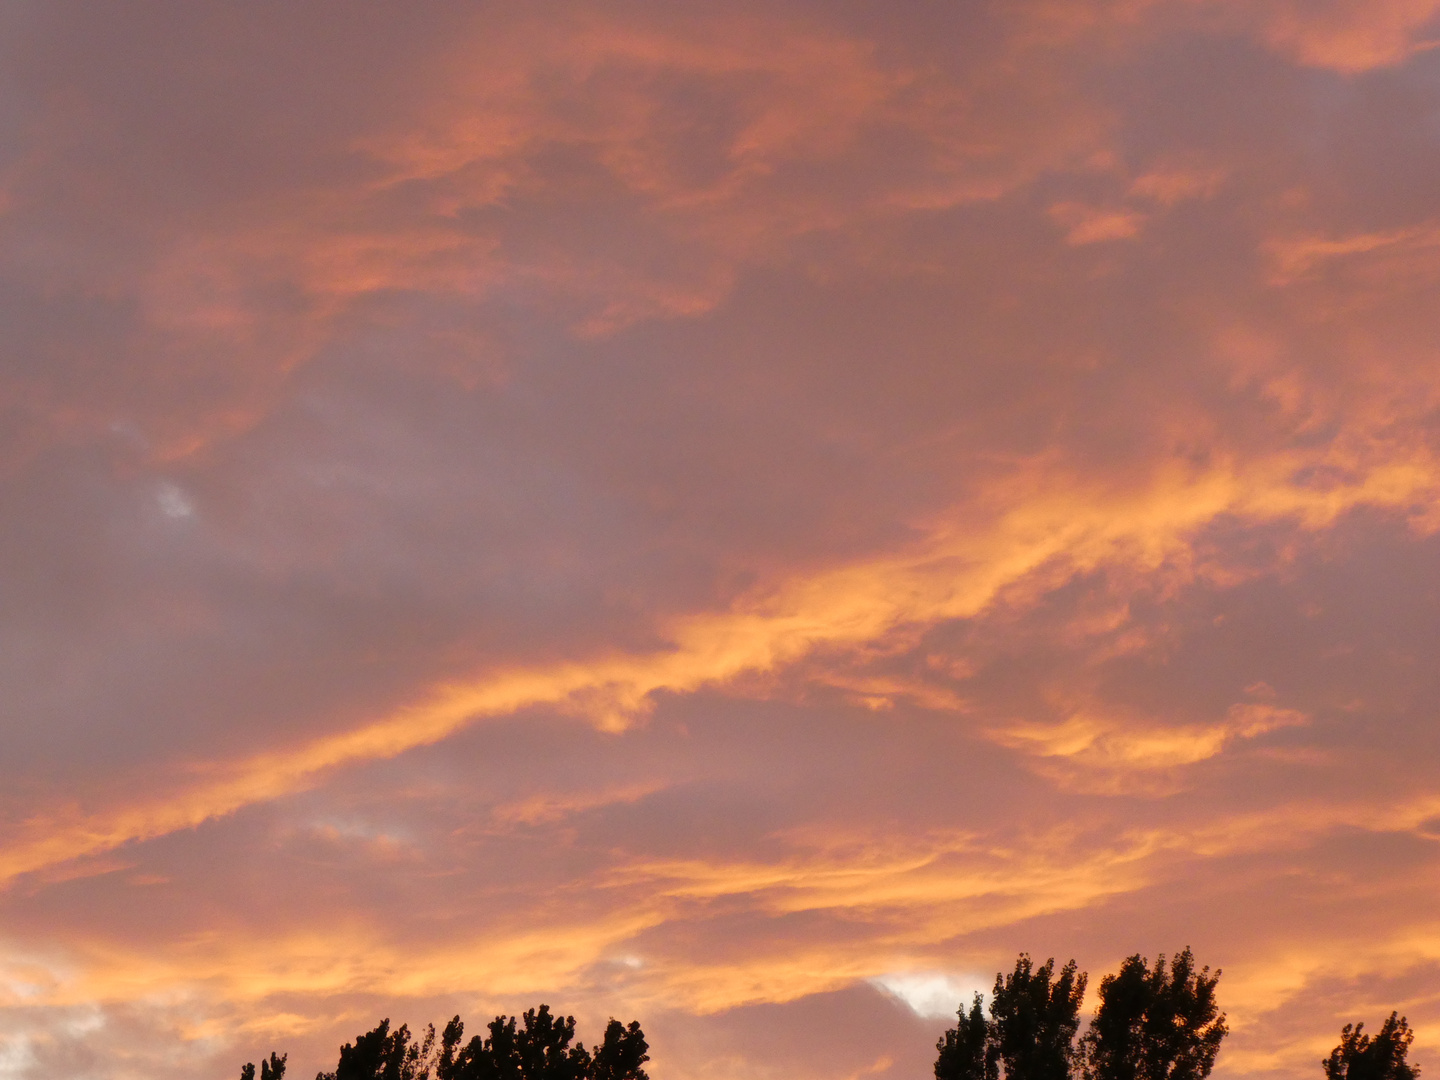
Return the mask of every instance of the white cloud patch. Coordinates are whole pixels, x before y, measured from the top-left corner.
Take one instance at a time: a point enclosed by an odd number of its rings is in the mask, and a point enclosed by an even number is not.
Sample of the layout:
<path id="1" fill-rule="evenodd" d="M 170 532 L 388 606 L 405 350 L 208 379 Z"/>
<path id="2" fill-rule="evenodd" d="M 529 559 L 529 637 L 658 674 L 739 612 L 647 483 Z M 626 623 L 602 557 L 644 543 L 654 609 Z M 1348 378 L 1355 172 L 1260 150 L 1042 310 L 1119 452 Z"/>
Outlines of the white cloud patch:
<path id="1" fill-rule="evenodd" d="M 883 975 L 869 980 L 871 984 L 888 995 L 902 1002 L 919 1016 L 929 1018 L 954 1017 L 962 1004 L 968 1006 L 976 992 L 984 993 L 987 988 L 985 981 L 976 976 L 939 972 L 915 972 Z"/>
<path id="2" fill-rule="evenodd" d="M 160 486 L 157 492 L 157 502 L 163 514 L 173 519 L 187 518 L 194 515 L 194 506 L 192 501 L 182 489 L 171 483 L 165 483 Z"/>

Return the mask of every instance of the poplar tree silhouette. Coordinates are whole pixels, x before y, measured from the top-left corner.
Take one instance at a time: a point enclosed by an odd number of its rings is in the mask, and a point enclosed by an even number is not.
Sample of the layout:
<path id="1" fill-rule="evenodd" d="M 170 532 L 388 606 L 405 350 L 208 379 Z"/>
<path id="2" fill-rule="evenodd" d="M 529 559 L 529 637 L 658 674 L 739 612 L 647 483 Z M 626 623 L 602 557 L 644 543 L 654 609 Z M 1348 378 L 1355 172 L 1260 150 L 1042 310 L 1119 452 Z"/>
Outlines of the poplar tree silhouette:
<path id="1" fill-rule="evenodd" d="M 1099 987 L 1100 1005 L 1082 1042 L 1086 1080 L 1204 1080 L 1212 1069 L 1222 1040 L 1228 1033 L 1224 1014 L 1219 1011 L 1214 994 L 1221 972 L 1203 968 L 1197 972 L 1190 947 L 1175 956 L 1167 972 L 1165 955 L 1159 955 L 1152 970 L 1138 953 L 1126 959 L 1116 974 L 1104 976 Z"/>
<path id="2" fill-rule="evenodd" d="M 1069 1080 L 1076 1057 L 1075 1037 L 1079 1029 L 1079 1011 L 1087 984 L 1087 974 L 1078 971 L 1073 959 L 1055 974 L 1053 957 L 1035 969 L 1028 954 L 1021 954 L 1011 975 L 997 977 L 990 1006 L 992 1046 L 1007 1080 Z"/>
<path id="3" fill-rule="evenodd" d="M 272 1051 L 268 1060 L 261 1060 L 260 1071 L 261 1080 L 282 1080 L 285 1072 L 288 1055 L 278 1055 Z M 255 1063 L 247 1063 L 242 1067 L 240 1080 L 255 1080 Z"/>
<path id="4" fill-rule="evenodd" d="M 1375 1037 L 1363 1034 L 1363 1023 L 1345 1025 L 1341 1033 L 1341 1042 L 1322 1063 L 1327 1080 L 1416 1080 L 1421 1069 L 1406 1060 L 1414 1035 L 1405 1018 L 1393 1011 Z"/>
<path id="5" fill-rule="evenodd" d="M 938 1056 L 934 1068 L 935 1080 L 998 1080 L 998 1055 L 992 1052 L 990 1041 L 990 1027 L 983 1010 L 983 996 L 976 992 L 968 1016 L 962 1004 L 958 1012 L 957 1028 L 946 1031 L 937 1045 Z"/>
<path id="6" fill-rule="evenodd" d="M 1077 1054 L 1075 1038 L 1079 1028 L 1079 1011 L 1088 978 L 1071 960 L 1056 974 L 1053 957 L 1036 969 L 1029 955 L 1021 953 L 1011 974 L 997 973 L 987 1021 L 982 1008 L 982 997 L 976 994 L 968 1016 L 961 1007 L 956 1028 L 946 1032 L 937 1045 L 936 1080 L 998 1080 L 1003 1067 L 1004 1080 L 1070 1080 Z"/>

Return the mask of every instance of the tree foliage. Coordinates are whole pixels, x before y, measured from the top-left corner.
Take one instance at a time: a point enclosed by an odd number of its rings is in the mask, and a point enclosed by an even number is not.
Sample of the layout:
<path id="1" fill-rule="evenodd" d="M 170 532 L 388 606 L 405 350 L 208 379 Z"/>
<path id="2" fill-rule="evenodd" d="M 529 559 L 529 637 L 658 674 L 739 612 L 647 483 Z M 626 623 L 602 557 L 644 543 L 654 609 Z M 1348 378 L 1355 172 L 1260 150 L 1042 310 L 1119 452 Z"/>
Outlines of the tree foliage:
<path id="1" fill-rule="evenodd" d="M 594 1053 L 591 1080 L 648 1080 L 648 1076 L 642 1067 L 649 1059 L 647 1042 L 637 1021 L 633 1021 L 627 1026 L 612 1018 L 608 1024 L 601 1044 Z"/>
<path id="2" fill-rule="evenodd" d="M 1138 953 L 1126 959 L 1116 974 L 1104 976 L 1099 987 L 1100 1004 L 1083 1041 L 1087 1080 L 1203 1080 L 1212 1070 L 1221 1042 L 1228 1033 L 1224 1014 L 1220 1012 L 1214 995 L 1221 971 L 1197 970 L 1191 949 L 1186 947 L 1167 968 L 1165 955 L 1159 955 L 1152 969 Z"/>
<path id="3" fill-rule="evenodd" d="M 998 1080 L 998 1057 L 990 1047 L 990 1027 L 983 1010 L 983 996 L 976 992 L 968 1016 L 963 1006 L 959 1009 L 957 1028 L 946 1031 L 937 1045 L 938 1055 L 934 1071 L 936 1080 Z"/>
<path id="4" fill-rule="evenodd" d="M 1416 1080 L 1420 1071 L 1418 1066 L 1407 1062 L 1407 1054 L 1415 1036 L 1405 1019 L 1393 1012 L 1383 1024 L 1379 1033 L 1372 1037 L 1363 1033 L 1363 1023 L 1345 1025 L 1341 1033 L 1341 1042 L 1322 1063 L 1327 1080 Z"/>
<path id="5" fill-rule="evenodd" d="M 593 1072 L 593 1059 L 582 1043 L 572 1045 L 575 1029 L 575 1018 L 552 1016 L 547 1004 L 523 1013 L 524 1026 L 519 1028 L 515 1017 L 497 1017 L 488 1025 L 489 1037 L 476 1036 L 462 1046 L 464 1026 L 457 1015 L 442 1033 L 440 1055 L 436 1067 L 436 1080 L 589 1080 Z"/>
<path id="6" fill-rule="evenodd" d="M 977 994 L 968 1015 L 961 1008 L 956 1029 L 946 1032 L 936 1047 L 939 1053 L 935 1067 L 936 1080 L 998 1080 L 1002 1069 L 1006 1080 L 1069 1080 L 1075 1055 L 1075 1040 L 1087 977 L 1072 960 L 1056 973 L 1053 958 L 1036 968 L 1028 954 L 1021 954 L 1011 974 L 997 973 L 987 1021 Z"/>
<path id="7" fill-rule="evenodd" d="M 458 1015 L 447 1024 L 437 1043 L 434 1025 L 428 1025 L 422 1038 L 415 1038 L 405 1024 L 391 1031 L 389 1018 L 340 1048 L 336 1070 L 317 1074 L 316 1080 L 609 1080 L 649 1080 L 642 1066 L 649 1061 L 649 1045 L 637 1020 L 626 1025 L 612 1018 L 593 1054 L 575 1039 L 575 1018 L 555 1016 L 544 1003 L 518 1017 L 496 1016 L 487 1027 L 488 1034 L 464 1040 L 465 1026 Z M 287 1058 L 273 1053 L 260 1066 L 260 1080 L 283 1080 Z M 257 1080 L 254 1063 L 242 1067 L 241 1080 Z"/>
<path id="8" fill-rule="evenodd" d="M 1073 959 L 1056 975 L 1053 958 L 1035 969 L 1028 954 L 1021 954 L 1011 975 L 997 976 L 990 1007 L 992 1043 L 1007 1080 L 1069 1080 L 1075 1056 L 1075 1037 L 1079 1028 L 1079 1013 L 1088 977 L 1077 969 Z"/>
<path id="9" fill-rule="evenodd" d="M 278 1055 L 272 1051 L 267 1061 L 262 1059 L 260 1067 L 260 1080 L 283 1080 L 288 1055 Z M 246 1062 L 241 1071 L 241 1080 L 256 1080 L 255 1064 Z"/>
<path id="10" fill-rule="evenodd" d="M 1215 997 L 1221 971 L 1197 967 L 1189 946 L 1168 962 L 1159 954 L 1153 967 L 1139 953 L 1125 959 L 1117 972 L 1100 980 L 1098 1008 L 1083 1038 L 1076 1040 L 1088 977 L 1071 961 L 1057 971 L 1053 957 L 1037 968 L 1028 954 L 1020 954 L 1011 974 L 997 973 L 987 1017 L 983 995 L 976 993 L 969 1009 L 959 1008 L 956 1023 L 936 1044 L 935 1080 L 1207 1080 L 1229 1027 Z M 318 1073 L 315 1080 L 647 1080 L 648 1044 L 638 1021 L 625 1025 L 612 1017 L 593 1053 L 575 1039 L 575 1018 L 555 1015 L 545 1003 L 516 1017 L 496 1016 L 487 1026 L 487 1034 L 465 1041 L 465 1024 L 455 1015 L 438 1039 L 432 1024 L 416 1039 L 405 1024 L 391 1031 L 389 1018 L 341 1048 L 335 1071 Z M 1362 1023 L 1344 1025 L 1340 1043 L 1322 1063 L 1326 1080 L 1419 1080 L 1420 1068 L 1406 1059 L 1415 1036 L 1406 1019 L 1392 1012 L 1376 1035 L 1365 1034 Z M 284 1080 L 287 1057 L 273 1053 L 260 1063 L 259 1080 Z M 257 1080 L 255 1063 L 244 1064 L 240 1080 Z"/>
<path id="11" fill-rule="evenodd" d="M 373 1030 L 357 1037 L 354 1044 L 347 1043 L 341 1048 L 339 1062 L 333 1072 L 317 1074 L 316 1080 L 429 1080 L 429 1061 L 434 1042 L 434 1028 L 430 1026 L 423 1042 L 414 1041 L 406 1024 L 390 1031 L 390 1022 L 387 1017 Z"/>
<path id="12" fill-rule="evenodd" d="M 1168 964 L 1162 954 L 1152 967 L 1139 954 L 1127 958 L 1116 973 L 1101 980 L 1099 1006 L 1084 1037 L 1076 1041 L 1087 978 L 1072 961 L 1057 971 L 1053 958 L 1036 968 L 1028 954 L 1021 954 L 1011 974 L 997 974 L 987 1019 L 978 993 L 968 1012 L 961 1007 L 957 1024 L 938 1041 L 935 1080 L 1001 1080 L 1054 1080 L 1206 1080 L 1228 1029 L 1215 999 L 1220 972 L 1197 967 L 1188 946 Z M 1364 1072 L 1327 1074 L 1327 1080 L 1415 1080 L 1410 1074 Z M 1370 1044 L 1346 1028 L 1348 1042 L 1335 1052 L 1340 1056 L 1353 1042 L 1356 1054 L 1369 1054 L 1377 1060 L 1389 1051 L 1364 1049 Z M 1374 1042 L 1389 1047 L 1397 1043 L 1391 1023 Z"/>

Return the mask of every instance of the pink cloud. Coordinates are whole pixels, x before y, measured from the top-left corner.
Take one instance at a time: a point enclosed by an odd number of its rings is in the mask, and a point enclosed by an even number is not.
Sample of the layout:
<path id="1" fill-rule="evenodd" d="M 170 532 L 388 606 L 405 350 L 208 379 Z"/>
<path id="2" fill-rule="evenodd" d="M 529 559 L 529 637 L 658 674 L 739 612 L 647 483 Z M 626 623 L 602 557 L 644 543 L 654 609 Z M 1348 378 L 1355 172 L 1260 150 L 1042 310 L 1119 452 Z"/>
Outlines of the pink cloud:
<path id="1" fill-rule="evenodd" d="M 924 1072 L 941 1020 L 893 995 L 996 971 L 1020 950 L 1076 957 L 1097 977 L 1124 956 L 1188 944 L 1226 972 L 1224 1078 L 1308 1076 L 1340 1023 L 1400 1007 L 1433 1049 L 1435 767 L 1436 337 L 1431 64 L 1433 4 L 1244 5 L 1185 1 L 872 10 L 831 6 L 517 11 L 459 5 L 320 13 L 157 4 L 81 18 L 38 7 L 5 15 L 15 54 L 0 69 L 0 191 L 0 555 L 0 721 L 7 739 L 0 807 L 0 1052 L 21 1076 L 192 1076 L 287 1047 L 301 1073 L 385 1014 L 414 1023 L 551 1004 L 594 1024 L 621 1013 L 644 1020 L 663 1076 L 908 1076 Z"/>

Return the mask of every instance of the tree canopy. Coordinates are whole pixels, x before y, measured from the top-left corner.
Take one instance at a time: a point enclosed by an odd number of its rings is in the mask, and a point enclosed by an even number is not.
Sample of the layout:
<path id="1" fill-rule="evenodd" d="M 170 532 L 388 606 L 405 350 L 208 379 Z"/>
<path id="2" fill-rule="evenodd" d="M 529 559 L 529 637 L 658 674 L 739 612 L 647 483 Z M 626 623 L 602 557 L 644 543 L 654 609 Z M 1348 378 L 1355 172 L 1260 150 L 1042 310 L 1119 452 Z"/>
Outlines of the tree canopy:
<path id="1" fill-rule="evenodd" d="M 1169 960 L 1161 953 L 1153 965 L 1137 953 L 1100 981 L 1098 1006 L 1085 1034 L 1077 1039 L 1088 976 L 1071 961 L 1057 971 L 1053 957 L 1038 967 L 1022 952 L 1010 974 L 997 973 L 988 1011 L 979 992 L 936 1044 L 935 1080 L 1207 1080 L 1229 1027 L 1215 997 L 1221 971 L 1197 966 L 1189 946 Z M 318 1073 L 315 1080 L 648 1080 L 649 1045 L 637 1020 L 625 1025 L 612 1017 L 593 1052 L 577 1041 L 575 1017 L 555 1015 L 544 1003 L 517 1016 L 496 1016 L 481 1034 L 465 1040 L 465 1025 L 457 1014 L 438 1037 L 432 1024 L 418 1038 L 403 1024 L 392 1030 L 388 1018 L 340 1048 L 336 1069 Z M 1322 1063 L 1326 1080 L 1419 1080 L 1420 1068 L 1407 1060 L 1415 1036 L 1406 1019 L 1393 1011 L 1373 1036 L 1359 1023 L 1344 1025 L 1339 1044 Z M 259 1080 L 284 1080 L 287 1057 L 273 1053 L 259 1064 Z M 257 1080 L 255 1063 L 244 1064 L 240 1080 Z"/>
<path id="2" fill-rule="evenodd" d="M 1079 1012 L 1088 979 L 1072 959 L 1056 975 L 1053 957 L 1035 969 L 1028 954 L 1021 954 L 1012 973 L 997 976 L 991 1002 L 991 1043 L 1007 1080 L 1069 1080 L 1075 1055 L 1075 1037 L 1079 1027 Z"/>
<path id="3" fill-rule="evenodd" d="M 1053 958 L 1036 968 L 1028 954 L 1021 954 L 1011 974 L 997 974 L 987 1020 L 981 995 L 976 994 L 968 1012 L 961 1006 L 956 1027 L 946 1032 L 937 1045 L 936 1080 L 1001 1080 L 1056 1080 L 1203 1080 L 1212 1069 L 1220 1044 L 1228 1030 L 1214 998 L 1220 971 L 1198 970 L 1188 947 L 1168 965 L 1162 954 L 1152 969 L 1139 954 L 1126 959 L 1118 972 L 1101 980 L 1099 1007 L 1084 1037 L 1077 1041 L 1087 977 L 1072 960 L 1057 972 Z M 1404 1075 L 1374 1078 L 1368 1075 L 1353 1080 L 1412 1080 Z M 1337 1075 L 1326 1080 L 1351 1080 Z"/>
<path id="4" fill-rule="evenodd" d="M 1327 1080 L 1416 1080 L 1420 1071 L 1418 1066 L 1408 1062 L 1407 1057 L 1414 1035 L 1405 1018 L 1393 1011 L 1374 1037 L 1363 1034 L 1363 1023 L 1347 1024 L 1342 1029 L 1340 1043 L 1322 1063 Z"/>
<path id="5" fill-rule="evenodd" d="M 288 1055 L 278 1055 L 272 1051 L 268 1060 L 262 1060 L 260 1067 L 260 1080 L 283 1080 Z M 241 1080 L 255 1080 L 256 1075 L 254 1063 L 247 1063 L 241 1069 Z"/>
<path id="6" fill-rule="evenodd" d="M 982 994 L 975 993 L 969 1015 L 960 1007 L 957 1028 L 946 1031 L 937 1045 L 939 1053 L 934 1070 L 936 1080 L 998 1080 L 998 1056 L 991 1047 L 990 1027 L 984 1013 Z"/>
<path id="7" fill-rule="evenodd" d="M 1215 994 L 1221 971 L 1211 974 L 1208 967 L 1196 971 L 1192 951 L 1188 947 L 1175 957 L 1167 970 L 1165 955 L 1159 955 L 1152 969 L 1138 953 L 1126 959 L 1117 973 L 1103 977 L 1099 988 L 1100 1004 L 1084 1039 L 1085 1072 L 1088 1080 L 1203 1080 L 1212 1070 L 1221 1043 L 1228 1033 L 1224 1014 L 1219 1011 Z"/>
<path id="8" fill-rule="evenodd" d="M 572 1045 L 575 1029 L 574 1017 L 553 1017 L 545 1004 L 523 1013 L 523 1027 L 518 1026 L 516 1017 L 496 1017 L 488 1026 L 489 1035 L 483 1038 L 478 1035 L 462 1046 L 464 1027 L 458 1016 L 451 1020 L 442 1035 L 440 1055 L 436 1067 L 436 1080 L 593 1080 L 595 1060 L 581 1042 Z M 636 1069 L 626 1079 L 647 1080 L 636 1062 Z M 611 1020 L 611 1029 L 620 1028 L 618 1021 Z M 641 1061 L 648 1060 L 641 1045 Z M 638 1036 L 639 1025 L 631 1024 Z"/>
<path id="9" fill-rule="evenodd" d="M 968 1013 L 961 1007 L 956 1028 L 946 1032 L 937 1045 L 938 1056 L 935 1066 L 936 1080 L 999 1080 L 1002 1069 L 1006 1080 L 1068 1080 L 1072 1072 L 1076 1051 L 1075 1040 L 1087 977 L 1072 960 L 1056 973 L 1053 957 L 1037 968 L 1028 954 L 1021 954 L 1011 974 L 997 973 L 987 1020 L 981 995 L 976 994 Z"/>
<path id="10" fill-rule="evenodd" d="M 338 1065 L 333 1072 L 317 1074 L 316 1080 L 429 1080 L 428 1060 L 434 1041 L 433 1025 L 429 1029 L 423 1042 L 414 1042 L 406 1024 L 390 1032 L 390 1022 L 387 1017 L 374 1030 L 356 1037 L 354 1044 L 347 1043 L 341 1047 Z"/>
<path id="11" fill-rule="evenodd" d="M 449 1022 L 437 1041 L 434 1025 L 427 1025 L 422 1037 L 413 1036 L 406 1024 L 392 1030 L 388 1019 L 340 1048 L 336 1069 L 317 1074 L 316 1080 L 649 1080 L 642 1066 L 649 1060 L 648 1045 L 638 1020 L 626 1025 L 612 1018 L 593 1054 L 575 1039 L 575 1018 L 552 1015 L 545 1003 L 519 1017 L 497 1016 L 487 1026 L 488 1034 L 464 1040 L 465 1026 L 458 1015 Z M 287 1058 L 273 1054 L 261 1064 L 261 1080 L 283 1080 Z M 254 1063 L 243 1066 L 240 1080 L 256 1080 Z"/>

